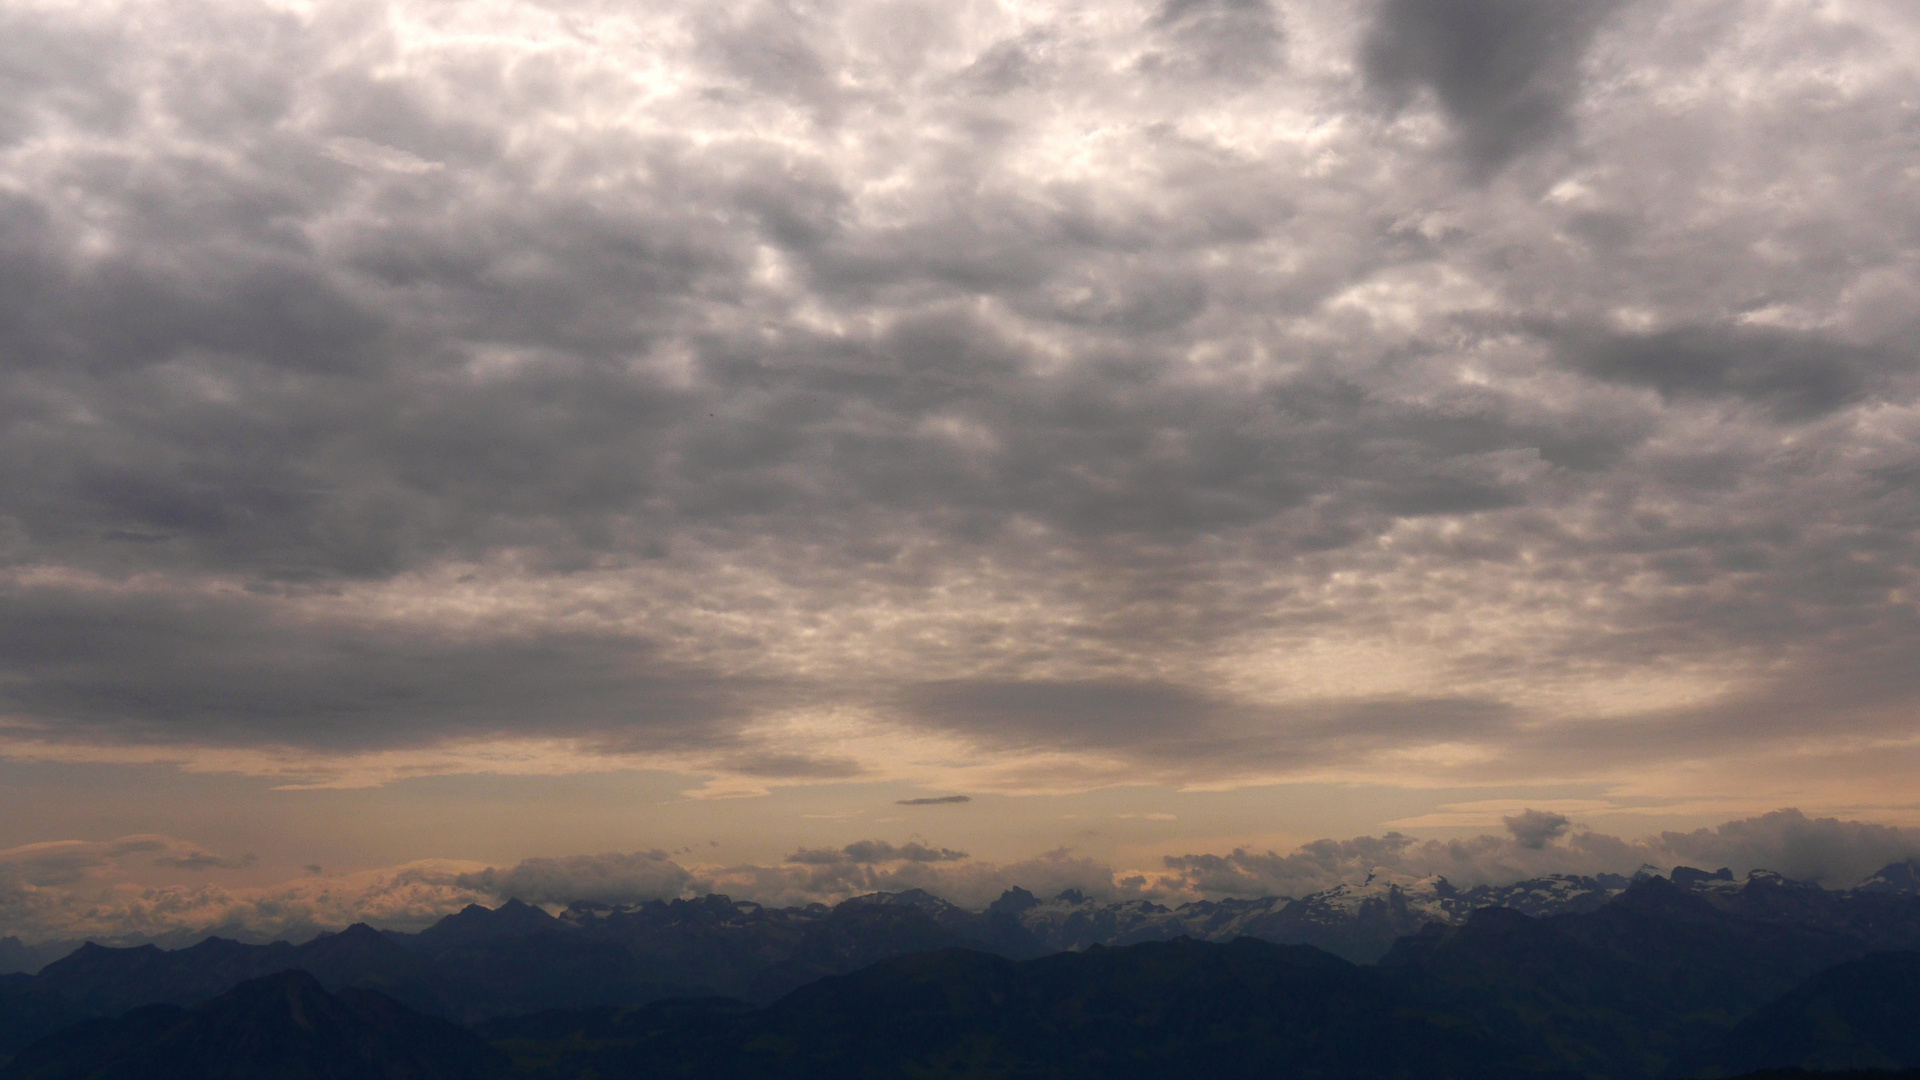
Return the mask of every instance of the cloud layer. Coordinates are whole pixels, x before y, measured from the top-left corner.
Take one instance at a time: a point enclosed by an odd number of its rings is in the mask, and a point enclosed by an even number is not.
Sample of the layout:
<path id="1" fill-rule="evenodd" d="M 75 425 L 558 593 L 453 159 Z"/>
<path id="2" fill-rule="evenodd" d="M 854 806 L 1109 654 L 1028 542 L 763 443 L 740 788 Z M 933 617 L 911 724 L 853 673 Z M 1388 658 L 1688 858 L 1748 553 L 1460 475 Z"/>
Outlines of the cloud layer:
<path id="1" fill-rule="evenodd" d="M 0 27 L 0 752 L 27 758 L 176 761 L 313 783 L 373 783 L 418 773 L 654 765 L 717 778 L 718 791 L 861 777 L 916 780 L 946 790 L 1074 790 L 1126 781 L 1211 786 L 1307 777 L 1437 784 L 1589 779 L 1662 796 L 1693 785 L 1815 805 L 1889 802 L 1916 762 L 1916 361 L 1920 25 L 1908 5 L 1467 0 L 644 4 L 351 0 L 341 3 L 8 4 Z"/>
<path id="2" fill-rule="evenodd" d="M 771 905 L 834 903 L 854 895 L 919 888 L 978 910 L 1015 885 L 1048 897 L 1070 888 L 1102 900 L 1148 898 L 1168 902 L 1229 897 L 1299 896 L 1365 880 L 1378 869 L 1421 877 L 1440 874 L 1459 886 L 1502 884 L 1551 873 L 1634 873 L 1647 866 L 1776 870 L 1792 878 L 1845 888 L 1890 863 L 1920 857 L 1920 830 L 1810 816 L 1787 809 L 1698 830 L 1627 839 L 1573 825 L 1561 814 L 1533 809 L 1509 819 L 1507 835 L 1488 834 L 1451 840 L 1419 840 L 1400 833 L 1313 841 L 1286 854 L 1248 851 L 1164 857 L 1154 866 L 1132 870 L 1064 849 L 1005 863 L 971 859 L 965 851 L 868 839 L 837 849 L 800 849 L 778 866 L 686 863 L 662 851 L 533 858 L 503 869 L 441 860 L 342 875 L 319 873 L 276 885 L 236 887 L 213 882 L 163 886 L 135 884 L 141 866 L 234 869 L 247 860 L 215 857 L 172 838 L 142 835 L 99 844 L 46 844 L 0 852 L 0 936 L 14 934 L 32 942 L 90 937 L 109 942 L 159 941 L 183 946 L 210 932 L 250 940 L 307 936 L 358 921 L 413 931 L 472 902 L 494 907 L 510 898 L 546 905 L 588 902 L 630 904 L 718 893 Z"/>

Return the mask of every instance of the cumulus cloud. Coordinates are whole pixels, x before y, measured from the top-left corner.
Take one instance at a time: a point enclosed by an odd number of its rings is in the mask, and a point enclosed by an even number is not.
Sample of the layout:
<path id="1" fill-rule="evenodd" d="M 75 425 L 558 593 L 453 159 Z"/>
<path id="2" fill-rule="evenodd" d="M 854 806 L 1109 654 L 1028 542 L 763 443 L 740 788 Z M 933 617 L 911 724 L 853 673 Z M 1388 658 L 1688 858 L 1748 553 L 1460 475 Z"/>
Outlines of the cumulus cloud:
<path id="1" fill-rule="evenodd" d="M 1689 832 L 1663 832 L 1655 844 L 1673 862 L 1732 866 L 1736 869 L 1770 868 L 1794 878 L 1838 884 L 1850 883 L 1890 863 L 1920 857 L 1920 829 L 1822 817 L 1812 818 L 1796 810 L 1783 810 Z"/>
<path id="2" fill-rule="evenodd" d="M 1571 826 L 1571 820 L 1565 815 L 1552 812 L 1527 809 L 1518 815 L 1502 818 L 1504 823 L 1516 842 L 1523 848 L 1536 850 L 1544 848 L 1547 844 L 1565 835 Z"/>
<path id="3" fill-rule="evenodd" d="M 606 903 L 633 903 L 681 896 L 692 881 L 691 874 L 661 851 L 527 859 L 506 870 L 487 869 L 458 877 L 454 884 L 503 900 L 511 898 L 534 904 L 564 904 L 578 899 Z"/>

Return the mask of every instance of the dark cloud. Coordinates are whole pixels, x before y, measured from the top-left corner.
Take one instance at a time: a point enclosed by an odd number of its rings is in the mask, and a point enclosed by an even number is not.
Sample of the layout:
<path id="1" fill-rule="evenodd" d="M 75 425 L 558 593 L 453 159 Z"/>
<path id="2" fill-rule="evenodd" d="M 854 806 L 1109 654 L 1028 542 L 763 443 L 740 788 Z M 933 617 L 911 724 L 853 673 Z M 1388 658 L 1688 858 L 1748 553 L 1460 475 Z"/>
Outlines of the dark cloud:
<path id="1" fill-rule="evenodd" d="M 1913 363 L 1911 359 L 1899 360 L 1882 352 L 1811 333 L 1731 327 L 1688 327 L 1647 334 L 1627 335 L 1586 332 L 1562 334 L 1564 354 L 1577 369 L 1602 380 L 1654 389 L 1667 399 L 1732 399 L 1754 404 L 1785 423 L 1814 420 L 1861 399 L 1872 382 Z"/>
<path id="2" fill-rule="evenodd" d="M 1400 833 L 1307 843 L 1289 854 L 1236 850 L 1226 855 L 1168 856 L 1163 862 L 1193 888 L 1214 896 L 1300 895 L 1362 880 L 1377 872 L 1423 877 L 1440 874 L 1457 885 L 1502 884 L 1549 873 L 1633 873 L 1648 865 L 1663 869 L 1679 865 L 1729 866 L 1738 875 L 1761 869 L 1844 888 L 1891 863 L 1905 860 L 1920 849 L 1920 830 L 1825 818 L 1812 819 L 1790 808 L 1689 833 L 1666 832 L 1654 837 L 1632 839 L 1576 828 L 1565 815 L 1533 809 L 1505 819 L 1510 835 L 1418 840 Z"/>
<path id="3" fill-rule="evenodd" d="M 493 633 L 475 637 L 337 621 L 289 620 L 270 598 L 242 594 L 216 597 L 123 593 L 114 589 L 0 588 L 6 600 L 0 626 L 4 700 L 30 731 L 77 733 L 112 742 L 290 745 L 339 751 L 538 732 L 595 737 L 611 749 L 726 746 L 751 711 L 749 681 L 673 669 L 644 641 L 605 635 Z M 757 775 L 847 775 L 849 764 L 751 751 L 741 754 L 737 767 Z"/>
<path id="4" fill-rule="evenodd" d="M 603 903 L 631 903 L 679 897 L 692 881 L 692 875 L 661 851 L 527 859 L 504 871 L 493 868 L 457 877 L 452 884 L 500 898 L 539 904 L 588 900 Z"/>
<path id="5" fill-rule="evenodd" d="M 839 850 L 817 849 L 802 849 L 789 856 L 787 861 L 795 864 L 819 866 L 846 864 L 863 866 L 897 862 L 920 863 L 961 862 L 969 857 L 966 852 L 943 848 L 930 848 L 916 842 L 910 842 L 897 847 L 885 841 L 864 840 L 850 844 Z"/>
<path id="6" fill-rule="evenodd" d="M 1502 819 L 1509 832 L 1521 847 L 1532 850 L 1543 849 L 1550 843 L 1566 835 L 1571 826 L 1571 820 L 1565 815 L 1548 811 L 1525 809 L 1519 815 L 1507 816 Z"/>
<path id="7" fill-rule="evenodd" d="M 1404 107 L 1417 89 L 1431 90 L 1458 135 L 1463 153 L 1476 171 L 1487 172 L 1564 129 L 1579 88 L 1579 65 L 1595 30 L 1618 3 L 1614 0 L 1568 3 L 1557 0 L 1383 0 L 1363 46 L 1362 63 L 1370 84 L 1394 107 Z"/>
<path id="8" fill-rule="evenodd" d="M 163 867 L 198 871 L 218 869 L 243 869 L 257 864 L 257 857 L 251 854 L 227 857 L 217 856 L 201 850 L 178 855 L 161 856 L 153 860 L 153 865 Z"/>
<path id="9" fill-rule="evenodd" d="M 1909 860 L 1920 854 L 1920 830 L 1876 823 L 1808 816 L 1793 808 L 1687 832 L 1662 832 L 1657 843 L 1677 859 L 1692 863 L 1773 869 L 1795 879 L 1846 885 L 1892 863 Z"/>
<path id="10" fill-rule="evenodd" d="M 897 800 L 896 805 L 911 806 L 939 805 L 969 803 L 972 797 L 964 795 L 948 795 L 950 796 L 926 797 L 919 797 Z"/>

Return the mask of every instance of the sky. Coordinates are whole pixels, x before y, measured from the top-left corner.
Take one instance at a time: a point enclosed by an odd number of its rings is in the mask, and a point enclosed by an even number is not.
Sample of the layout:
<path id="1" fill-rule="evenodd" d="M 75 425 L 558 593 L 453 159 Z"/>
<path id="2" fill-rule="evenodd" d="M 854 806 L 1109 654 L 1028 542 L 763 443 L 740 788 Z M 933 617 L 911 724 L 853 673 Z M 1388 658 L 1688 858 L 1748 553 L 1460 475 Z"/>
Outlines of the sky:
<path id="1" fill-rule="evenodd" d="M 1920 350 L 1920 10 L 1907 0 L 864 0 L 602 3 L 591 0 L 17 0 L 0 7 L 0 930 L 30 938 L 424 917 L 475 897 L 670 896 L 711 888 L 782 902 L 919 882 L 980 903 L 1008 882 L 1176 897 L 1310 889 L 1384 865 L 1469 879 L 1715 859 L 1839 880 L 1920 851 Z"/>

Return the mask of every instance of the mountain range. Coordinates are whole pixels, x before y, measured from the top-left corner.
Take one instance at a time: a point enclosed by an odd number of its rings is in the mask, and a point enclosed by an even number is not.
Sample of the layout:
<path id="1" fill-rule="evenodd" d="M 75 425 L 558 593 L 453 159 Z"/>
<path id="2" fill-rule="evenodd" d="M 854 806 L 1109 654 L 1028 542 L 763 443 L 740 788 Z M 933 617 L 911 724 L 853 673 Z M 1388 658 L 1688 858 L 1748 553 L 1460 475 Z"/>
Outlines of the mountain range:
<path id="1" fill-rule="evenodd" d="M 1895 864 L 1852 890 L 1829 890 L 1759 871 L 1738 882 L 1730 873 L 1689 870 L 1625 879 L 1558 877 L 1472 891 L 1378 872 L 1366 882 L 1301 899 L 1103 904 L 1071 892 L 1045 900 L 1015 888 L 978 913 L 918 891 L 860 897 L 833 906 L 770 908 L 717 896 L 625 906 L 577 903 L 555 914 L 513 900 L 495 909 L 472 906 L 415 935 L 357 926 L 298 945 L 208 939 L 186 949 L 83 947 L 31 974 L 0 975 L 0 1054 L 20 1054 L 5 1078 L 66 1074 L 20 1071 L 22 1062 L 57 1063 L 58 1032 L 129 1022 L 126 1046 L 162 1036 L 243 987 L 298 971 L 308 995 L 374 994 L 407 1014 L 470 1026 L 513 1054 L 521 1075 L 845 1075 L 1070 1075 L 1066 1061 L 1106 1053 L 1109 1076 L 1163 1068 L 1210 1045 L 1267 1046 L 1261 1061 L 1295 1060 L 1301 1075 L 1443 1075 L 1441 1061 L 1474 1061 L 1486 1075 L 1578 1075 L 1607 1080 L 1724 1076 L 1769 1067 L 1920 1067 L 1910 1034 L 1920 1030 L 1920 893 L 1912 864 Z M 1427 1046 L 1427 1066 L 1312 1056 L 1300 1041 L 1317 1023 L 1332 1046 L 1379 1048 L 1394 1016 L 1393 1045 Z M 889 1065 L 859 1049 L 882 1035 L 899 1052 Z M 1345 1007 L 1312 1021 L 1311 1003 Z M 1221 1057 L 1213 1076 L 1241 1067 Z"/>

